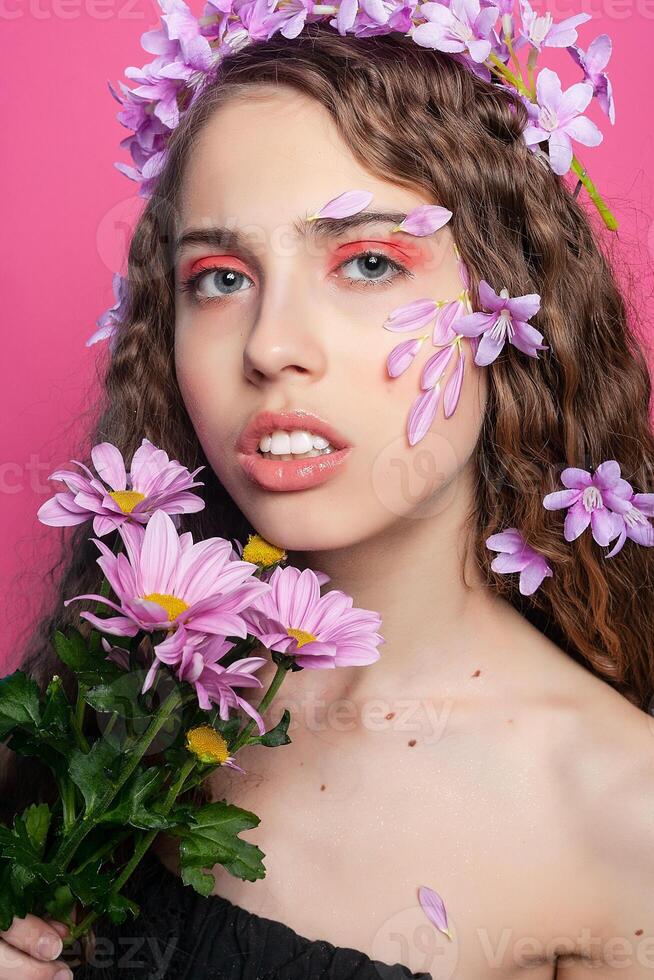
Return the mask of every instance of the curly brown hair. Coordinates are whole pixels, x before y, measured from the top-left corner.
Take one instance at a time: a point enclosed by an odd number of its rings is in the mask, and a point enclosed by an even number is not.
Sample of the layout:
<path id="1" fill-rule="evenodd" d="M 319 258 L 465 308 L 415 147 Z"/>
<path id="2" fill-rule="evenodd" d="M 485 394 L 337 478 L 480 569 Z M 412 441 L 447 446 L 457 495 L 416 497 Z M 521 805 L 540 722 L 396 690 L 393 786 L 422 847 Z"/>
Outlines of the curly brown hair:
<path id="1" fill-rule="evenodd" d="M 206 509 L 183 518 L 182 526 L 197 538 L 218 535 L 243 539 L 252 529 L 211 470 L 186 412 L 174 372 L 174 299 L 173 234 L 186 162 L 203 127 L 222 104 L 262 83 L 287 85 L 324 105 L 355 158 L 374 175 L 423 192 L 453 212 L 450 227 L 470 274 L 473 302 L 480 278 L 507 287 L 512 296 L 537 291 L 543 300 L 536 322 L 551 350 L 533 360 L 508 347 L 488 369 L 489 397 L 476 452 L 477 475 L 468 543 L 489 583 L 556 644 L 643 709 L 649 706 L 654 684 L 654 551 L 629 542 L 614 559 L 606 560 L 588 533 L 569 544 L 563 539 L 561 514 L 543 508 L 543 495 L 557 489 L 564 466 L 591 468 L 614 457 L 638 492 L 653 490 L 654 440 L 649 416 L 651 384 L 642 344 L 597 233 L 570 188 L 527 148 L 521 136 L 527 112 L 519 97 L 503 87 L 479 79 L 454 57 L 421 47 L 406 35 L 342 36 L 323 23 L 313 23 L 292 40 L 277 35 L 234 52 L 224 60 L 170 138 L 166 164 L 134 232 L 129 253 L 129 307 L 106 368 L 102 408 L 88 445 L 109 440 L 129 459 L 144 436 L 191 468 L 204 464 Z M 99 590 L 99 573 L 88 523 L 67 536 L 55 570 L 60 597 L 43 618 L 28 645 L 21 667 L 43 686 L 58 672 L 72 697 L 74 679 L 52 651 L 53 630 L 72 624 L 85 629 L 74 604 L 64 609 L 62 598 Z M 550 561 L 555 574 L 530 598 L 519 594 L 516 577 L 492 573 L 485 538 L 512 525 L 521 529 L 527 541 Z M 18 778 L 17 761 L 4 749 L 0 817 L 6 820 L 36 798 L 49 799 L 49 773 L 33 761 Z"/>

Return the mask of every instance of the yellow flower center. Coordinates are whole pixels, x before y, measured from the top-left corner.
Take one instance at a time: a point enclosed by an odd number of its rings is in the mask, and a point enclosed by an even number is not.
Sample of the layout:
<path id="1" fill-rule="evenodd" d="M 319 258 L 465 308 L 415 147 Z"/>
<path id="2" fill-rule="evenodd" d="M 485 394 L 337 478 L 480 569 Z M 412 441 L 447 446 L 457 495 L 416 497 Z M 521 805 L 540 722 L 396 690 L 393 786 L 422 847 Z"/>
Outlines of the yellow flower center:
<path id="1" fill-rule="evenodd" d="M 298 647 L 300 647 L 307 643 L 314 641 L 317 639 L 314 635 L 309 632 L 300 629 L 288 628 L 287 633 L 298 641 Z"/>
<path id="2" fill-rule="evenodd" d="M 145 498 L 145 494 L 135 491 L 130 491 L 124 490 L 122 491 L 111 491 L 109 494 L 120 508 L 123 513 L 131 513 L 135 506 Z"/>
<path id="3" fill-rule="evenodd" d="M 206 724 L 189 730 L 186 734 L 186 748 L 203 763 L 216 763 L 223 764 L 229 757 L 227 742 L 222 735 Z"/>
<path id="4" fill-rule="evenodd" d="M 172 595 L 156 593 L 151 593 L 143 596 L 144 599 L 153 601 L 163 607 L 168 615 L 168 620 L 173 621 L 190 606 L 182 599 Z"/>
<path id="5" fill-rule="evenodd" d="M 242 560 L 251 562 L 265 568 L 270 566 L 280 561 L 286 557 L 286 552 L 281 548 L 274 546 L 256 533 L 255 535 L 249 535 L 248 540 L 243 550 Z"/>

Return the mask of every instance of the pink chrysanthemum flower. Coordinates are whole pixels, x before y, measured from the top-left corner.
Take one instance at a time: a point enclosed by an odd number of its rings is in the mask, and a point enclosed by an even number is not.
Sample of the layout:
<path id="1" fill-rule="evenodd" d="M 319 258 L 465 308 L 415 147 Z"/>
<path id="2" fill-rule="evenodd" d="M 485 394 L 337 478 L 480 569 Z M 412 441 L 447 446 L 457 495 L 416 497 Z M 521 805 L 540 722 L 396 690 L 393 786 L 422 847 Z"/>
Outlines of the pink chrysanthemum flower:
<path id="1" fill-rule="evenodd" d="M 330 668 L 342 666 L 367 665 L 377 661 L 380 656 L 377 646 L 385 641 L 376 631 L 382 620 L 376 612 L 353 607 L 352 598 L 339 590 L 333 590 L 321 597 L 318 579 L 312 570 L 289 567 L 276 569 L 269 580 L 271 591 L 257 599 L 244 614 L 250 633 L 257 637 L 265 647 L 293 656 L 299 666 L 307 668 Z"/>
<path id="2" fill-rule="evenodd" d="M 63 481 L 69 489 L 57 493 L 40 507 L 37 516 L 42 523 L 52 526 L 73 526 L 93 518 L 93 532 L 101 537 L 121 526 L 124 522 L 147 523 L 155 510 L 162 510 L 175 515 L 200 511 L 205 507 L 204 501 L 190 490 L 204 484 L 193 479 L 205 467 L 201 466 L 191 472 L 145 438 L 133 456 L 129 475 L 126 470 L 122 454 L 115 446 L 107 442 L 96 445 L 91 452 L 91 458 L 98 475 L 94 476 L 90 469 L 80 462 L 71 460 L 83 469 L 84 474 L 66 470 L 56 470 L 48 478 Z"/>
<path id="3" fill-rule="evenodd" d="M 120 530 L 127 552 L 115 555 L 101 540 L 93 539 L 103 554 L 97 561 L 117 597 L 118 603 L 96 594 L 85 594 L 66 600 L 64 605 L 84 598 L 102 602 L 120 615 L 104 619 L 84 610 L 80 615 L 103 633 L 133 637 L 140 629 L 149 632 L 164 630 L 169 635 L 153 649 L 162 662 L 174 664 L 178 662 L 188 633 L 217 634 L 246 638 L 247 630 L 242 612 L 249 604 L 269 591 L 270 586 L 254 577 L 256 566 L 251 563 L 233 560 L 231 542 L 216 536 L 194 544 L 189 531 L 179 536 L 169 515 L 160 510 L 155 512 L 144 531 L 125 524 Z"/>
<path id="4" fill-rule="evenodd" d="M 226 666 L 222 666 L 219 662 L 235 645 L 220 636 L 209 636 L 197 643 L 193 642 L 185 643 L 176 672 L 179 679 L 193 685 L 196 689 L 199 706 L 205 710 L 210 710 L 212 703 L 218 705 L 220 718 L 226 722 L 229 717 L 229 710 L 241 708 L 254 719 L 260 734 L 264 734 L 265 726 L 262 717 L 251 704 L 235 692 L 234 687 L 262 687 L 262 682 L 252 674 L 269 661 L 264 657 L 248 657 L 240 659 Z M 152 674 L 156 671 L 158 664 L 154 664 Z"/>

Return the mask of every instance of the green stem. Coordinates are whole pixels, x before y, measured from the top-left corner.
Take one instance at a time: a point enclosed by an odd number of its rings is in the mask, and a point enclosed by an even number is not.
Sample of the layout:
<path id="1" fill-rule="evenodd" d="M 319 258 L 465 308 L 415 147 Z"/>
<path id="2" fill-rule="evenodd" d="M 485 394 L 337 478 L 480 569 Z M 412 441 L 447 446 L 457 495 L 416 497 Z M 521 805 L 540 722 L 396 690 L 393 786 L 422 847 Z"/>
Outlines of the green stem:
<path id="1" fill-rule="evenodd" d="M 571 168 L 576 174 L 593 202 L 598 210 L 607 228 L 613 231 L 617 230 L 618 224 L 616 219 L 599 193 L 593 182 L 586 172 L 579 160 L 575 156 L 572 161 Z"/>
<path id="2" fill-rule="evenodd" d="M 99 799 L 91 811 L 87 811 L 67 839 L 64 839 L 52 860 L 61 872 L 65 871 L 78 846 L 95 825 L 94 814 L 105 812 L 121 788 L 127 781 L 138 766 L 141 759 L 156 736 L 171 715 L 184 701 L 180 687 L 175 687 L 154 717 L 145 732 L 136 742 L 130 752 L 127 763 L 116 783 L 111 783 L 105 792 Z"/>
<path id="3" fill-rule="evenodd" d="M 517 77 L 523 82 L 523 78 L 520 63 L 513 47 L 511 36 L 505 32 L 504 36 L 504 40 L 510 55 L 512 61 L 517 71 Z"/>
<path id="4" fill-rule="evenodd" d="M 137 842 L 132 856 L 113 885 L 112 890 L 117 895 L 140 862 L 158 833 L 159 829 L 153 829 L 141 837 Z M 162 813 L 167 814 L 183 788 L 186 779 L 197 765 L 197 758 L 189 757 L 182 767 L 176 779 L 171 785 L 162 806 Z M 86 932 L 89 927 L 98 916 L 98 912 L 89 912 L 80 922 L 71 929 L 70 933 L 64 940 L 64 946 L 70 945 L 81 935 Z"/>
<path id="5" fill-rule="evenodd" d="M 617 221 L 605 202 L 591 179 L 577 158 L 573 156 L 571 168 L 578 177 L 601 216 L 606 227 L 614 232 L 618 227 Z M 489 60 L 486 64 L 496 75 L 504 80 L 508 80 L 520 93 L 535 102 L 535 94 L 531 91 L 509 71 L 496 55 L 491 54 Z"/>
<path id="6" fill-rule="evenodd" d="M 516 89 L 524 94 L 528 94 L 521 78 L 517 78 L 495 54 L 491 52 L 490 59 L 491 64 L 487 66 L 512 84 Z"/>
<path id="7" fill-rule="evenodd" d="M 66 777 L 62 782 L 60 787 L 63 812 L 63 827 L 64 835 L 76 823 L 76 818 L 75 786 L 70 779 Z"/>
<path id="8" fill-rule="evenodd" d="M 278 664 L 275 674 L 267 691 L 257 708 L 258 712 L 262 715 L 269 706 L 276 694 L 289 668 L 281 664 Z M 250 719 L 237 737 L 230 749 L 232 756 L 243 745 L 255 725 L 254 719 Z"/>
<path id="9" fill-rule="evenodd" d="M 82 862 L 76 869 L 75 874 L 79 873 L 89 864 L 94 860 L 112 851 L 124 840 L 132 834 L 132 829 L 130 828 L 98 847 L 94 853 Z"/>

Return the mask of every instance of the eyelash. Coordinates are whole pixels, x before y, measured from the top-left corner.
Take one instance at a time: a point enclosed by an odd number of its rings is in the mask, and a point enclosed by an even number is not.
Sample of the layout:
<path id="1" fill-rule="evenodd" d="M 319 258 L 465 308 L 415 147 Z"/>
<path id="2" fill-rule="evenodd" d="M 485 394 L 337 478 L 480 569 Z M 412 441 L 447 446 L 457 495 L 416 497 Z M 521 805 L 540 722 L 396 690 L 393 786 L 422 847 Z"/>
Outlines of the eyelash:
<path id="1" fill-rule="evenodd" d="M 382 257 L 396 273 L 392 278 L 380 280 L 356 280 L 356 289 L 360 284 L 365 288 L 381 286 L 392 282 L 397 278 L 413 278 L 414 274 L 401 264 L 380 251 L 368 249 L 351 256 L 335 268 L 334 272 L 353 262 L 371 256 Z M 202 306 L 209 303 L 216 303 L 228 298 L 228 294 L 223 296 L 203 297 L 197 295 L 196 288 L 201 279 L 206 275 L 224 271 L 238 271 L 242 275 L 246 275 L 238 270 L 231 270 L 229 266 L 218 266 L 212 267 L 205 267 L 187 278 L 180 283 L 180 291 L 189 293 L 195 303 Z"/>

